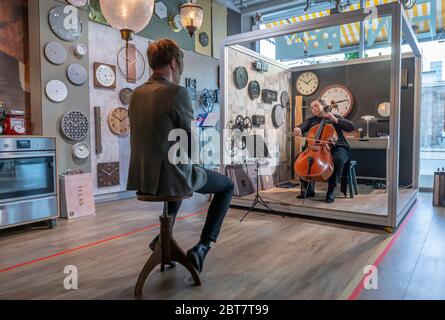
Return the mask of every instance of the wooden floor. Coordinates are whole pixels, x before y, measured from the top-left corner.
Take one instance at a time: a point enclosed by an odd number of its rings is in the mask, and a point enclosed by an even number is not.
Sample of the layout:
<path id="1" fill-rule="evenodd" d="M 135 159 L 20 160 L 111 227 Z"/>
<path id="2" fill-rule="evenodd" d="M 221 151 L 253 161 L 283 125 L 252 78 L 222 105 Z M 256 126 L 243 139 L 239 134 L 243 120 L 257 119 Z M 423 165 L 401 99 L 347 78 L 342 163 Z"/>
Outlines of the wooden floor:
<path id="1" fill-rule="evenodd" d="M 336 199 L 334 203 L 330 204 L 325 202 L 326 194 L 326 188 L 324 183 L 317 183 L 316 197 L 303 200 L 295 197 L 300 194 L 300 187 L 288 189 L 278 188 L 273 188 L 265 191 L 261 191 L 260 194 L 266 202 L 277 204 L 281 204 L 295 208 L 304 207 L 363 214 L 382 216 L 387 216 L 388 193 L 384 190 L 380 189 L 375 189 L 369 186 L 362 184 L 359 185 L 359 194 L 354 196 L 354 198 L 345 198 L 343 194 L 336 190 L 335 195 Z M 399 207 L 403 208 L 417 191 L 413 189 L 401 189 L 399 192 Z M 237 204 L 250 206 L 255 195 L 255 193 L 244 197 L 237 198 Z"/>
<path id="2" fill-rule="evenodd" d="M 238 222 L 244 211 L 231 209 L 227 216 L 218 242 L 209 253 L 202 276 L 203 286 L 191 287 L 191 280 L 185 269 L 179 266 L 162 274 L 157 270 L 147 279 L 143 299 L 337 299 L 355 274 L 361 270 L 375 250 L 389 235 L 380 230 L 299 218 L 253 213 L 243 223 Z M 142 203 L 135 200 L 125 200 L 97 206 L 97 215 L 77 220 L 59 220 L 59 226 L 52 230 L 19 230 L 0 233 L 0 299 L 133 299 L 133 289 L 138 275 L 149 254 L 148 243 L 157 233 L 158 216 L 161 208 L 159 204 Z M 177 222 L 175 228 L 176 239 L 185 250 L 193 246 L 198 239 L 206 216 L 202 211 L 208 207 L 201 196 L 195 196 L 184 203 L 179 216 L 197 213 Z M 63 283 L 65 277 L 64 268 L 68 265 L 76 266 L 79 273 L 79 290 L 64 290 Z"/>

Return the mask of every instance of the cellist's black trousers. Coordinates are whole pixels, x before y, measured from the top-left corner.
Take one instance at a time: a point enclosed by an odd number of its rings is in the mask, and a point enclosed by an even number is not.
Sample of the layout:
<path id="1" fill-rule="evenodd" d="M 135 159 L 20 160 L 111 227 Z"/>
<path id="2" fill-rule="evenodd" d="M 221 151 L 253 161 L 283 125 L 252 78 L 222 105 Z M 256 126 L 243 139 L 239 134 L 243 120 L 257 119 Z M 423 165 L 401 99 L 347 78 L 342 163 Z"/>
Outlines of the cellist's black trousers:
<path id="1" fill-rule="evenodd" d="M 332 174 L 328 180 L 328 189 L 334 189 L 341 180 L 345 164 L 349 161 L 350 157 L 350 149 L 348 148 L 336 146 L 332 151 L 333 162 L 334 166 L 334 170 Z M 303 190 L 306 190 L 308 183 L 305 181 L 301 180 Z"/>

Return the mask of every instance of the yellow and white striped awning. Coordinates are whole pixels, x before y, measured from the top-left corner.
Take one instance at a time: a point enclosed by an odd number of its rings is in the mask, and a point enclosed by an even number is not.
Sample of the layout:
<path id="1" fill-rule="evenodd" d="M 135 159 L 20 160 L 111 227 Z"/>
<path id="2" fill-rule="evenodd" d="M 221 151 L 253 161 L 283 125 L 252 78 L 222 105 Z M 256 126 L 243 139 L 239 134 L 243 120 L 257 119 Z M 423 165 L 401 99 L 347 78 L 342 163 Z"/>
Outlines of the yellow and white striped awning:
<path id="1" fill-rule="evenodd" d="M 445 0 L 438 0 L 422 1 L 418 0 L 419 3 L 412 8 L 406 11 L 407 16 L 411 20 L 415 18 L 425 17 L 426 18 L 414 24 L 417 26 L 416 34 L 428 33 L 431 29 L 431 20 L 427 17 L 432 14 L 432 1 L 434 1 L 436 14 L 435 16 L 436 22 L 435 30 L 439 33 L 443 30 L 445 21 Z M 343 47 L 359 44 L 359 22 L 346 24 L 340 26 L 340 46 Z M 318 12 L 312 13 L 268 23 L 264 25 L 269 29 L 278 26 L 290 24 L 329 15 L 329 10 L 325 10 Z M 383 41 L 388 39 L 389 25 L 384 24 L 375 41 Z M 372 28 L 373 31 L 377 30 L 379 23 L 381 23 L 381 18 L 369 20 L 365 27 L 365 34 L 367 35 L 368 28 Z M 367 0 L 366 7 L 370 7 L 396 1 L 398 0 Z M 298 38 L 294 40 L 297 43 L 302 41 L 307 42 L 316 38 L 305 32 L 302 39 Z M 360 3 L 350 4 L 346 11 L 350 11 L 360 9 Z"/>

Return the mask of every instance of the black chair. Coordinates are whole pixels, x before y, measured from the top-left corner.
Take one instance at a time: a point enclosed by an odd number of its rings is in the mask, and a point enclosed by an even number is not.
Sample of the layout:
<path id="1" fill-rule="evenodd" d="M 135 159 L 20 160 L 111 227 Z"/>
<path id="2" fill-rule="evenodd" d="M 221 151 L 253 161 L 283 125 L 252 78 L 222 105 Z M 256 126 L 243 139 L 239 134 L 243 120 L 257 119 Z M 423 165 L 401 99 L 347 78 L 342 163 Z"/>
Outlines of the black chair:
<path id="1" fill-rule="evenodd" d="M 354 194 L 355 195 L 359 194 L 358 184 L 357 181 L 355 168 L 357 164 L 357 161 L 350 161 L 345 164 L 345 166 L 343 172 L 343 174 L 341 186 L 341 191 L 347 198 L 347 194 L 349 191 L 350 198 L 354 198 Z"/>
<path id="2" fill-rule="evenodd" d="M 196 286 L 201 285 L 199 274 L 188 259 L 186 254 L 179 246 L 172 236 L 172 218 L 168 214 L 168 202 L 178 201 L 190 198 L 193 194 L 181 196 L 158 196 L 145 194 L 138 192 L 137 195 L 138 200 L 148 202 L 164 202 L 163 214 L 160 217 L 160 240 L 156 245 L 152 254 L 144 266 L 137 281 L 134 293 L 135 296 L 141 296 L 143 287 L 146 280 L 150 273 L 157 265 L 161 264 L 161 272 L 165 271 L 165 265 L 168 265 L 175 261 L 183 265 L 191 274 L 194 280 Z"/>

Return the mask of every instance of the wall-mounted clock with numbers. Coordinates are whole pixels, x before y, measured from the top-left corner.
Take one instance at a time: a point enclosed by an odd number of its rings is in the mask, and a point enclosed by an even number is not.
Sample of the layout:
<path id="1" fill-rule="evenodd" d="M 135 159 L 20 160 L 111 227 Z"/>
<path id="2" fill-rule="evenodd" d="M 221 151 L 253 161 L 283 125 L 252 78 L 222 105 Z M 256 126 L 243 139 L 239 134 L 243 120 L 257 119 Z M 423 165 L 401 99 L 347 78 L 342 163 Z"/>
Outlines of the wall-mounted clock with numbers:
<path id="1" fill-rule="evenodd" d="M 348 88 L 343 85 L 336 84 L 327 87 L 323 89 L 320 95 L 321 99 L 323 99 L 327 105 L 335 103 L 336 107 L 332 109 L 332 113 L 342 115 L 340 116 L 346 117 L 352 110 L 354 102 L 353 96 L 351 92 Z"/>
<path id="2" fill-rule="evenodd" d="M 318 89 L 319 85 L 319 80 L 317 76 L 314 72 L 304 72 L 297 78 L 296 83 L 296 88 L 299 94 L 306 96 L 314 94 L 317 89 Z"/>
<path id="3" fill-rule="evenodd" d="M 120 175 L 119 162 L 109 162 L 105 163 L 98 163 L 97 166 L 97 176 L 98 188 L 107 187 L 118 185 L 120 184 Z"/>
<path id="4" fill-rule="evenodd" d="M 94 62 L 93 66 L 94 74 L 94 87 L 96 88 L 115 89 L 116 87 L 116 66 L 97 62 Z"/>

